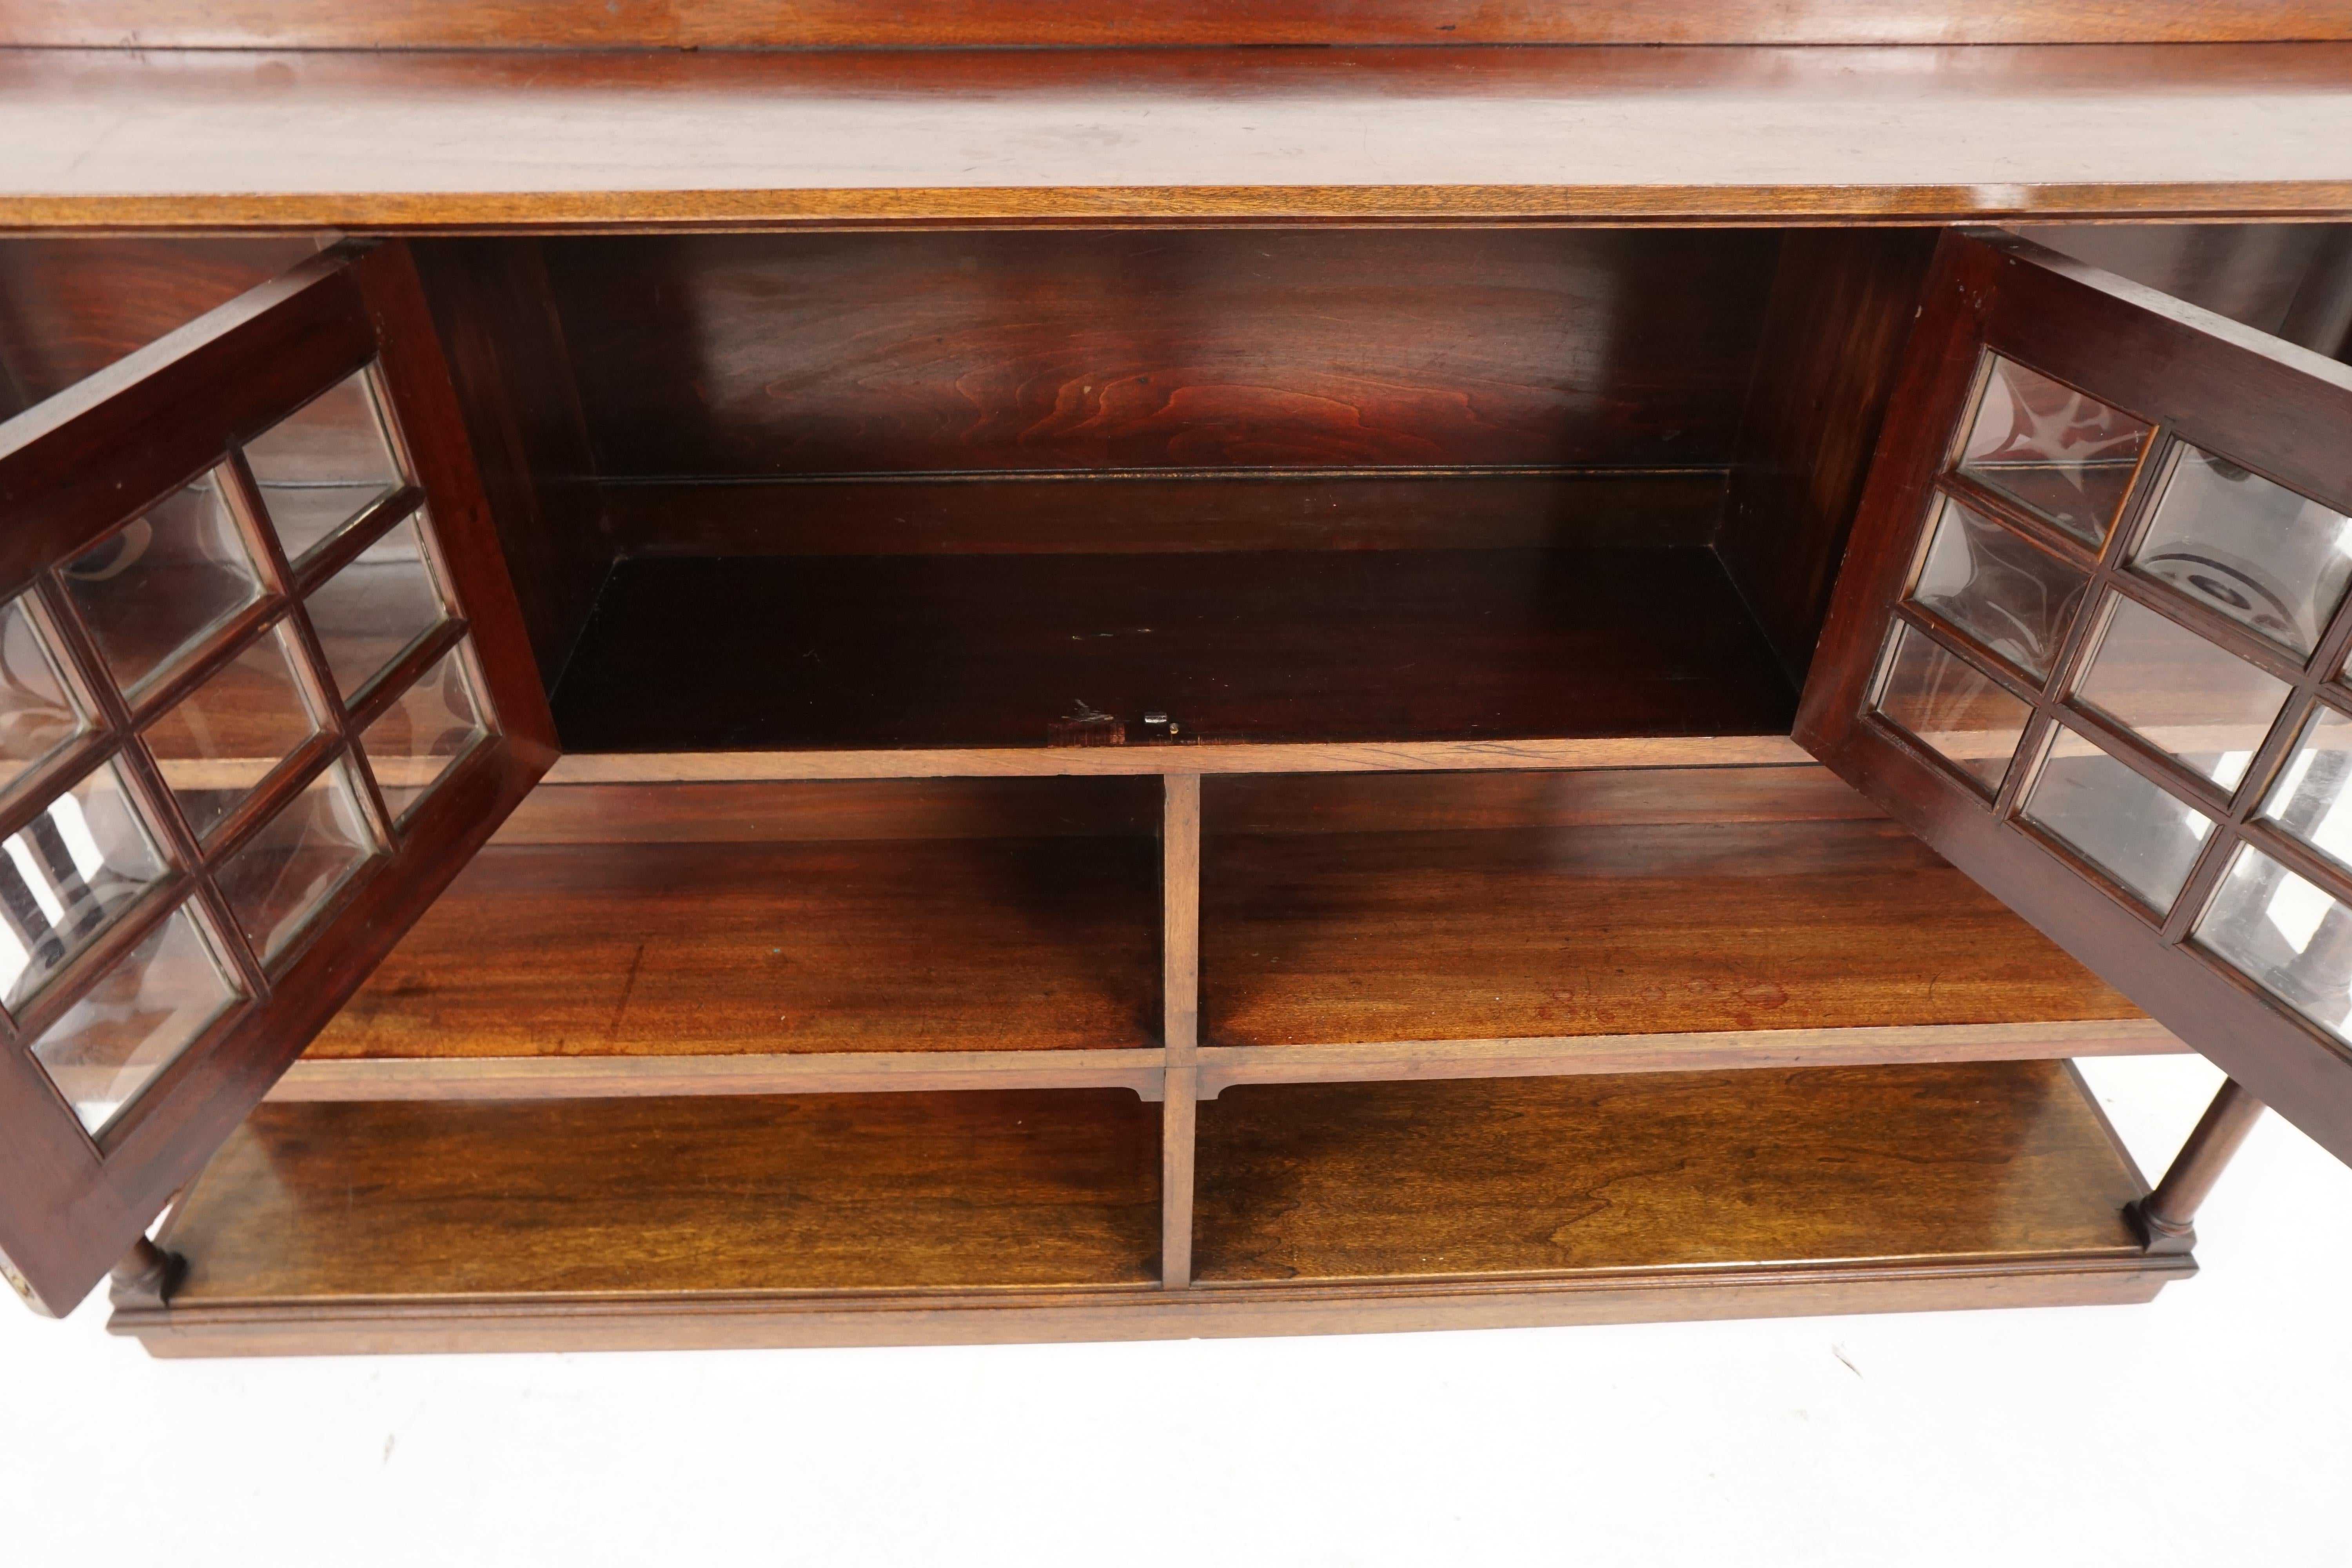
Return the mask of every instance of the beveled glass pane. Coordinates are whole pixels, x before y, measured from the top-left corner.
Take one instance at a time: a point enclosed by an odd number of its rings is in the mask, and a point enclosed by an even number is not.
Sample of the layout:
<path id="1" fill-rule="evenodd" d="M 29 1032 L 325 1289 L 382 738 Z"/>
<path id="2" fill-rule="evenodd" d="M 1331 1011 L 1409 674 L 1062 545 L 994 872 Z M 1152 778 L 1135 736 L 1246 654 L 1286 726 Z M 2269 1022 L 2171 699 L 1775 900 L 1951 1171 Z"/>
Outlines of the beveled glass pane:
<path id="1" fill-rule="evenodd" d="M 2210 904 L 2196 923 L 2195 939 L 2251 979 L 2339 1038 L 2352 1042 L 2352 911 L 2320 888 L 2247 845 L 2239 848 Z"/>
<path id="2" fill-rule="evenodd" d="M 412 517 L 393 529 L 309 595 L 306 605 L 339 692 L 347 703 L 358 696 L 366 683 L 443 618 L 444 609 L 425 563 L 417 518 Z"/>
<path id="3" fill-rule="evenodd" d="M 50 804 L 34 821 L 1 844 L 0 847 L 0 994 L 13 1009 L 107 927 L 139 893 L 163 877 L 166 865 L 131 802 L 115 763 L 93 770 Z"/>
<path id="4" fill-rule="evenodd" d="M 338 762 L 324 771 L 224 864 L 217 879 L 247 935 L 266 959 L 273 958 L 298 937 L 346 879 L 377 850 L 344 763 Z"/>
<path id="5" fill-rule="evenodd" d="M 403 478 L 382 429 L 365 373 L 348 378 L 245 447 L 245 456 L 262 495 L 265 508 L 289 561 L 299 561 L 375 500 L 399 488 Z"/>
<path id="6" fill-rule="evenodd" d="M 2096 548 L 2103 543 L 2116 519 L 2150 433 L 2149 426 L 2011 361 L 1996 359 L 1964 445 L 1958 470 Z"/>
<path id="7" fill-rule="evenodd" d="M 2095 654 L 2077 685 L 2075 699 L 2106 715 L 2225 789 L 2234 789 L 2283 705 L 2290 687 L 2168 619 L 2129 600 L 2118 599 Z"/>
<path id="8" fill-rule="evenodd" d="M 2266 636 L 2300 656 L 2315 647 L 2352 576 L 2352 523 L 2344 515 L 2211 454 L 2186 447 L 2168 479 L 2148 527 L 2132 553 L 2134 567 Z"/>
<path id="9" fill-rule="evenodd" d="M 35 1057 L 92 1133 L 101 1131 L 154 1078 L 237 1000 L 239 993 L 190 912 L 184 907 L 169 917 L 45 1033 L 32 1048 Z"/>
<path id="10" fill-rule="evenodd" d="M 263 586 L 249 551 L 230 512 L 217 474 L 209 474 L 67 562 L 61 575 L 111 674 L 125 692 L 134 691 L 180 661 L 181 657 L 242 608 L 262 597 Z"/>
<path id="11" fill-rule="evenodd" d="M 2260 815 L 2336 861 L 2352 868 L 2352 719 L 2323 706 L 2306 721 L 2296 749 L 2268 794 Z"/>
<path id="12" fill-rule="evenodd" d="M 390 705 L 362 734 L 362 750 L 388 808 L 395 819 L 404 818 L 412 807 L 462 757 L 488 734 L 458 651 L 452 650 Z"/>
<path id="13" fill-rule="evenodd" d="M 0 788 L 13 782 L 90 727 L 60 676 L 58 660 L 46 647 L 21 596 L 0 606 Z"/>
<path id="14" fill-rule="evenodd" d="M 1948 498 L 1944 503 L 1911 597 L 2036 677 L 2046 677 L 2086 588 L 2087 576 L 2001 525 Z"/>
<path id="15" fill-rule="evenodd" d="M 1980 783 L 1990 792 L 1999 788 L 2032 710 L 2030 706 L 1916 629 L 1898 621 L 1894 630 L 1885 672 L 1875 706 L 1878 712 Z"/>
<path id="16" fill-rule="evenodd" d="M 195 835 L 208 836 L 278 763 L 320 729 L 296 676 L 298 647 L 283 622 L 257 639 L 184 700 L 149 724 L 142 734 Z"/>
<path id="17" fill-rule="evenodd" d="M 2020 814 L 2067 845 L 2158 911 L 2168 910 L 2185 880 L 2213 824 L 2084 738 L 2061 727 L 2024 799 Z"/>

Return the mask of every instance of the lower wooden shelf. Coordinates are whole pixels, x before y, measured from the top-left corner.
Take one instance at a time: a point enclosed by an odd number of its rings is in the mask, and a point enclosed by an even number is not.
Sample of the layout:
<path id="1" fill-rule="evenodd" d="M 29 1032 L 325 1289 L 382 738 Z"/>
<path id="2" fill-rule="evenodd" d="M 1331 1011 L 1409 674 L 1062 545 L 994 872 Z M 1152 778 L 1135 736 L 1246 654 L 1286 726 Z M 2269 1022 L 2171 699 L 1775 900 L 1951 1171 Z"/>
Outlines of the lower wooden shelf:
<path id="1" fill-rule="evenodd" d="M 1253 1334 L 2145 1300 L 2194 1262 L 2144 1254 L 2120 1210 L 2146 1189 L 2078 1079 L 2063 1063 L 2017 1062 L 1685 1075 L 1239 1088 L 1200 1110 L 1194 1286 L 1159 1288 L 1160 1112 L 1118 1090 L 263 1106 L 192 1188 L 161 1239 L 190 1262 L 169 1306 L 118 1310 L 112 1325 L 163 1355 L 971 1342 Z"/>

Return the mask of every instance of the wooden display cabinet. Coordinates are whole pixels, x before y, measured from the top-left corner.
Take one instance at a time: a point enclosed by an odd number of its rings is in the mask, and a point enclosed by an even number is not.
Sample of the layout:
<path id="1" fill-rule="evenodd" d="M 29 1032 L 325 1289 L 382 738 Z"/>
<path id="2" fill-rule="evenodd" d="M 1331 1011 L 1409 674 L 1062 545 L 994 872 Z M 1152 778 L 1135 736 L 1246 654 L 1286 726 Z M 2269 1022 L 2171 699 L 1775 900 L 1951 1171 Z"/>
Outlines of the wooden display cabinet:
<path id="1" fill-rule="evenodd" d="M 0 18 L 0 43 L 87 46 L 135 14 L 151 51 L 0 51 L 29 156 L 0 177 L 0 1255 L 37 1309 L 65 1311 L 113 1268 L 117 1328 L 163 1355 L 1146 1337 L 2139 1300 L 2191 1272 L 2189 1216 L 2264 1103 L 2352 1158 L 2352 844 L 2336 819 L 2352 751 L 2352 175 L 2301 139 L 2352 126 L 2345 17 L 2154 6 L 2132 29 L 2054 6 L 1971 8 L 1963 49 L 1823 47 L 1946 38 L 1959 13 L 1885 6 L 1834 38 L 1734 4 L 1692 10 L 1694 51 L 1576 48 L 1649 35 L 1609 6 L 1540 8 L 1433 47 L 1402 7 L 1176 7 L 1123 50 L 563 54 L 574 46 L 1100 44 L 1125 8 L 964 9 L 927 41 L 846 0 L 782 35 L 714 5 L 658 36 L 587 5 L 357 23 L 325 3 L 254 21 L 174 4 Z M 2151 1193 L 2069 1059 L 2193 1047 L 2231 1079 L 2171 1174 Z M 2220 82 L 2298 98 L 2298 130 L 2103 153 Z M 1735 100 L 1763 127 L 1755 151 L 1618 141 L 1628 126 L 1720 125 Z M 1863 149 L 1852 130 L 1899 87 L 1918 121 Z"/>

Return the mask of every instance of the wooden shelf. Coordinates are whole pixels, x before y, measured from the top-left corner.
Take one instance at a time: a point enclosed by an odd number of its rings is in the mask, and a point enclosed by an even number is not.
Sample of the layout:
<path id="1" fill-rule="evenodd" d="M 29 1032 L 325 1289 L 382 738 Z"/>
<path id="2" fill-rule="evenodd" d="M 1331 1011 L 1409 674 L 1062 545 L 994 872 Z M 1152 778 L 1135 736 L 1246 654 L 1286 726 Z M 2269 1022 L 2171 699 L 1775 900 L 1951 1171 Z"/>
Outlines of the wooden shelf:
<path id="1" fill-rule="evenodd" d="M 1959 1258 L 2134 1260 L 2141 1246 L 2120 1211 L 2146 1190 L 2073 1071 L 2061 1063 L 1994 1063 L 1780 1072 L 1239 1088 L 1200 1109 L 1194 1276 L 1204 1283 L 1367 1279 Z"/>
<path id="2" fill-rule="evenodd" d="M 629 560 L 614 570 L 553 699 L 558 727 L 568 752 L 1046 747 L 1055 726 L 1090 710 L 1112 716 L 1137 742 L 1146 712 L 1167 713 L 1186 739 L 1209 742 L 1495 742 L 1542 737 L 1786 735 L 1795 695 L 1711 551 L 1605 548 Z"/>
<path id="3" fill-rule="evenodd" d="M 675 1058 L 819 1054 L 1156 1051 L 1159 997 L 1158 846 L 1147 837 L 866 838 L 809 842 L 495 844 L 481 852 L 310 1047 L 302 1065 L 433 1060 L 447 1093 L 467 1093 L 460 1060 L 593 1058 L 607 1073 L 658 1077 Z"/>
<path id="4" fill-rule="evenodd" d="M 168 1307 L 119 1307 L 111 1325 L 163 1355 L 1001 1341 L 1352 1331 L 2147 1300 L 2194 1261 L 2144 1254 L 2120 1211 L 2145 1189 L 2077 1079 L 2063 1064 L 2019 1063 L 1881 1069 L 1242 1089 L 1200 1109 L 1196 1285 L 1158 1287 L 1160 1112 L 1116 1091 L 562 1101 L 531 1105 L 268 1105 L 257 1111 L 188 1194 L 160 1239 L 190 1264 Z"/>
<path id="5" fill-rule="evenodd" d="M 179 1304 L 463 1295 L 781 1291 L 1148 1285 L 1157 1280 L 1160 1113 L 1120 1090 L 563 1101 L 530 1105 L 264 1105 L 230 1140 L 173 1215 L 167 1243 L 192 1259 Z"/>
<path id="6" fill-rule="evenodd" d="M 1215 789 L 1211 789 L 1202 873 L 1202 1015 L 1205 1043 L 1223 1047 L 1615 1037 L 1692 1033 L 2103 1023 L 2141 1026 L 2139 1010 L 1895 825 L 1882 820 L 1672 821 L 1381 832 L 1222 833 Z M 1716 792 L 1694 802 L 1702 812 L 1737 809 Z M 1769 1052 L 1772 1037 L 1755 1035 L 1748 1044 Z"/>

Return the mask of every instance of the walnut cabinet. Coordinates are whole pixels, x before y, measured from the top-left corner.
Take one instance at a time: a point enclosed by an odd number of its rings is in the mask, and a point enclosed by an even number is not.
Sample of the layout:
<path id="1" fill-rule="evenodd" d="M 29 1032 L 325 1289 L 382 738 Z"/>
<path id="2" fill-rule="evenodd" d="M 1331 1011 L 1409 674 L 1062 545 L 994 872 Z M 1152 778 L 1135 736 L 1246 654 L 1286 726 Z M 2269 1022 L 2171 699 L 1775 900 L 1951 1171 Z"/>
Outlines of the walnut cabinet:
<path id="1" fill-rule="evenodd" d="M 484 195 L 457 104 L 531 119 L 520 56 L 253 55 L 257 92 L 415 94 L 415 189 L 330 146 L 308 185 L 238 186 L 228 53 L 0 51 L 0 71 L 185 115 L 193 151 L 141 191 L 0 179 L 0 1256 L 26 1301 L 62 1313 L 115 1270 L 116 1326 L 159 1353 L 835 1343 L 1245 1333 L 2137 1300 L 2193 1272 L 2188 1216 L 2262 1105 L 2352 1158 L 2352 186 L 2200 175 L 2169 188 L 2044 179 L 2032 214 L 1885 170 L 1752 186 L 1518 185 L 1432 183 L 1412 200 L 1254 178 L 1255 211 L 1189 177 L 984 204 L 946 183 L 700 195 L 683 166 L 627 185 Z M 694 72 L 761 73 L 786 106 L 921 105 L 948 141 L 1087 92 L 1303 111 L 1367 73 L 1431 71 L 1446 49 L 1292 61 L 1209 47 L 1192 55 L 790 56 L 681 64 L 562 55 L 572 88 L 685 111 Z M 2210 1056 L 2231 1085 L 2160 1192 L 2122 1151 L 2070 1058 L 2182 1048 Z M 1453 111 L 1548 132 L 1538 89 L 1595 51 L 1501 48 Z M 2045 51 L 1866 50 L 1874 69 L 2019 72 L 2027 119 L 2074 103 Z M 2187 47 L 2186 81 L 2323 75 L 2336 44 Z M 1627 91 L 1706 111 L 1727 64 L 1665 51 Z M 2147 73 L 2129 39 L 2073 55 L 2067 72 Z M 1801 77 L 1821 39 L 1733 39 Z"/>

